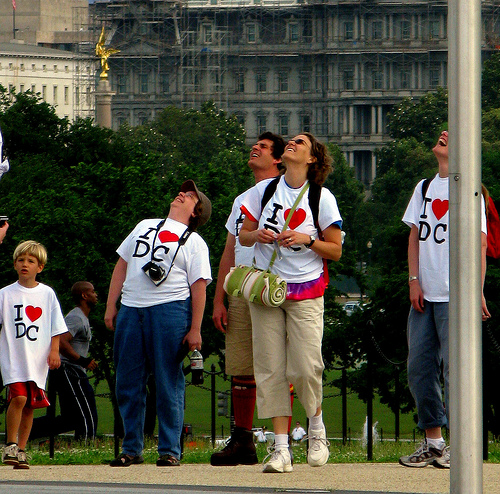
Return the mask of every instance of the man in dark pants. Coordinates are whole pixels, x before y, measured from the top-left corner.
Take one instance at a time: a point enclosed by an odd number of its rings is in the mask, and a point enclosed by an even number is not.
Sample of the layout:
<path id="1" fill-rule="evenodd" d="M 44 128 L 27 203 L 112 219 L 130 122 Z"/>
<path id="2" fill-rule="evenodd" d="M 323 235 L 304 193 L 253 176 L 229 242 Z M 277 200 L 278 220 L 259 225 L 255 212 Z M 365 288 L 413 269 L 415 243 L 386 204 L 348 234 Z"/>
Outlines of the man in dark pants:
<path id="1" fill-rule="evenodd" d="M 61 367 L 50 372 L 50 386 L 58 392 L 61 413 L 54 421 L 52 430 L 54 434 L 75 430 L 75 439 L 85 440 L 94 438 L 97 430 L 97 413 L 94 392 L 89 382 L 86 371 L 97 369 L 98 363 L 88 355 L 90 342 L 92 337 L 88 316 L 97 303 L 97 295 L 92 284 L 86 281 L 79 281 L 73 285 L 71 292 L 76 306 L 64 317 L 69 331 L 60 336 Z M 50 419 L 47 415 L 34 420 L 30 439 L 46 436 L 50 430 Z"/>

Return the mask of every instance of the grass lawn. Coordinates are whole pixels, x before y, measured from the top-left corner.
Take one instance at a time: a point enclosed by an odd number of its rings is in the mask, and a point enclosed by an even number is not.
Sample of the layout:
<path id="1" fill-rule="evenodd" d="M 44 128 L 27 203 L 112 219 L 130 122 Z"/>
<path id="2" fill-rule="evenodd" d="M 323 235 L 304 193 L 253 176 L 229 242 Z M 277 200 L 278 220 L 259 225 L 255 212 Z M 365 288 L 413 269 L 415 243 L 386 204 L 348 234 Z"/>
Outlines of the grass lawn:
<path id="1" fill-rule="evenodd" d="M 211 376 L 205 373 L 205 383 L 201 386 L 190 385 L 190 375 L 187 376 L 185 423 L 193 425 L 193 433 L 195 437 L 211 437 Z M 323 414 L 328 437 L 333 438 L 342 438 L 342 403 L 339 389 L 330 387 L 324 387 Z M 348 437 L 353 440 L 360 439 L 363 434 L 363 427 L 366 417 L 366 404 L 354 394 L 347 394 L 347 417 Z M 98 435 L 113 434 L 113 415 L 107 382 L 101 382 L 96 390 L 96 399 L 98 411 Z M 388 407 L 380 403 L 377 396 L 373 404 L 373 423 L 378 422 L 375 429 L 384 439 L 394 438 L 395 430 L 395 417 Z M 412 414 L 400 414 L 400 439 L 413 439 L 415 425 Z M 216 437 L 228 437 L 230 429 L 230 423 L 229 418 L 216 416 Z M 306 429 L 306 418 L 305 413 L 299 401 L 295 398 L 293 408 L 292 429 L 296 421 L 300 421 L 301 425 Z M 224 379 L 224 375 L 216 374 L 216 393 L 222 391 L 229 391 L 231 381 Z M 254 418 L 254 427 L 260 427 L 264 425 L 272 431 L 271 420 L 258 420 L 256 411 Z M 205 360 L 205 370 L 209 371 L 216 361 L 214 357 Z M 35 410 L 35 416 L 43 415 L 46 410 Z M 337 377 L 338 371 L 332 371 L 327 378 Z"/>

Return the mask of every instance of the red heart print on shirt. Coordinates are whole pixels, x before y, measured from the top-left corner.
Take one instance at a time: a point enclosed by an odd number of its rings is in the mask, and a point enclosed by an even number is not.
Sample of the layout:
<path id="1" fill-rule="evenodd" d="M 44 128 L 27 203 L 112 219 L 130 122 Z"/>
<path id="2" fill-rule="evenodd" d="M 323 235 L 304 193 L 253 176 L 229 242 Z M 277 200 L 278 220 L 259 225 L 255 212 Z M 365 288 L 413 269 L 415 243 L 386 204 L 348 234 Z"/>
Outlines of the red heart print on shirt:
<path id="1" fill-rule="evenodd" d="M 176 234 L 172 232 L 165 230 L 160 232 L 158 236 L 159 240 L 163 243 L 174 242 L 178 242 L 180 237 Z"/>
<path id="2" fill-rule="evenodd" d="M 442 201 L 438 199 L 437 199 L 432 202 L 432 209 L 437 219 L 439 220 L 445 215 L 448 210 L 449 206 L 449 201 L 447 200 Z"/>
<path id="3" fill-rule="evenodd" d="M 289 223 L 289 229 L 294 229 L 298 226 L 303 223 L 306 218 L 306 214 L 305 210 L 298 208 L 300 209 L 296 209 Z M 288 209 L 284 212 L 284 217 L 286 221 L 290 212 L 290 209 Z"/>
<path id="4" fill-rule="evenodd" d="M 26 314 L 31 321 L 32 322 L 36 321 L 37 319 L 41 317 L 42 313 L 42 308 L 40 307 L 27 306 L 25 310 Z"/>

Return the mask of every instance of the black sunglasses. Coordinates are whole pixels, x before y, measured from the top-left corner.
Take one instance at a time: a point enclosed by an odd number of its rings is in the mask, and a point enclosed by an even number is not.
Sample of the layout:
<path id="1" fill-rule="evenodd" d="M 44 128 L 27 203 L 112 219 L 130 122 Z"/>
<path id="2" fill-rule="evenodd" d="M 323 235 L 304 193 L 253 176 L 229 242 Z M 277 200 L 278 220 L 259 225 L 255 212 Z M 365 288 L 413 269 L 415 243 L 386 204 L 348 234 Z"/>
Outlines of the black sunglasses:
<path id="1" fill-rule="evenodd" d="M 291 139 L 287 142 L 293 142 L 299 145 L 303 144 L 310 148 L 310 147 L 306 140 L 302 138 L 294 138 L 296 139 Z"/>

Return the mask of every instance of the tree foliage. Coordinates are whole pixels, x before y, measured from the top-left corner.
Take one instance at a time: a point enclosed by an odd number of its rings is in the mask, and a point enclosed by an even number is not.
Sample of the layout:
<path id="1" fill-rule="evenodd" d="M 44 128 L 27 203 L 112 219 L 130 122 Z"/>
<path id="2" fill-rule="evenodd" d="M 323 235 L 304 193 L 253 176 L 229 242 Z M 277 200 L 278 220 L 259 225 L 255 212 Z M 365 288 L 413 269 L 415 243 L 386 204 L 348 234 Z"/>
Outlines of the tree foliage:
<path id="1" fill-rule="evenodd" d="M 0 181 L 2 197 L 2 213 L 9 216 L 11 225 L 0 253 L 0 285 L 4 286 L 16 280 L 12 264 L 12 251 L 21 240 L 32 239 L 42 242 L 48 248 L 49 260 L 39 279 L 54 288 L 60 299 L 65 313 L 73 306 L 68 292 L 75 281 L 84 279 L 92 282 L 100 295 L 100 304 L 91 315 L 94 337 L 90 350 L 101 363 L 97 373 L 98 379 L 106 378 L 112 391 L 114 387 L 112 356 L 112 334 L 103 325 L 104 305 L 113 268 L 118 258 L 115 250 L 137 222 L 147 217 L 160 218 L 168 214 L 169 206 L 184 179 L 191 178 L 212 200 L 213 214 L 210 222 L 199 231 L 209 245 L 214 278 L 226 236 L 224 225 L 234 197 L 250 185 L 251 175 L 246 164 L 248 152 L 244 145 L 244 132 L 238 124 L 208 104 L 199 112 L 168 108 L 150 125 L 133 129 L 125 127 L 118 133 L 97 127 L 89 120 L 78 120 L 71 124 L 64 119 L 59 119 L 52 108 L 35 95 L 22 93 L 3 100 L 0 123 L 12 169 Z M 212 292 L 215 286 L 213 282 L 210 286 L 203 331 L 205 355 L 221 349 L 221 337 L 210 322 Z M 183 115 L 189 123 L 178 132 Z M 196 139 L 204 135 L 203 146 Z"/>

